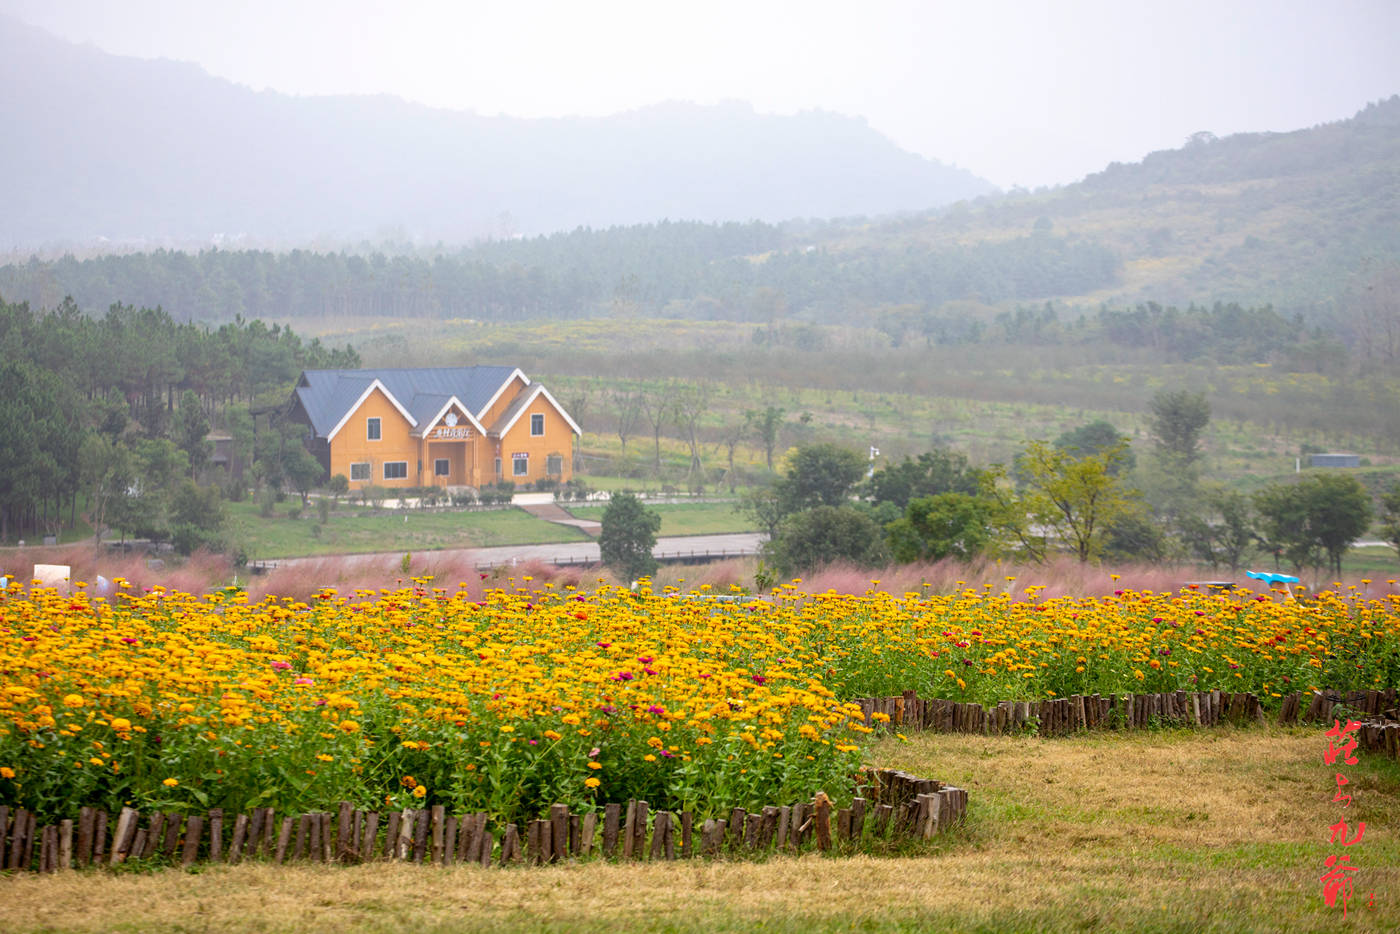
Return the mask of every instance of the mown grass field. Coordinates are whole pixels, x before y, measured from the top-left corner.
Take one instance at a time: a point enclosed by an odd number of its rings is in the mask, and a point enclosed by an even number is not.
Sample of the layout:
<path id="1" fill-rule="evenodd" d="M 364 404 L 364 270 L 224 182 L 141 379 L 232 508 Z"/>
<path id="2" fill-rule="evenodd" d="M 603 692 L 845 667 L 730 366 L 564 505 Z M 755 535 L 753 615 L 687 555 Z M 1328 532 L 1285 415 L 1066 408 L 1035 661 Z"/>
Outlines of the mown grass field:
<path id="1" fill-rule="evenodd" d="M 1356 798 L 1344 816 L 1368 822 L 1364 839 L 1346 851 L 1359 870 L 1346 921 L 1322 899 L 1323 859 L 1342 848 L 1328 843 L 1329 828 L 1344 813 L 1331 802 L 1335 772 L 1321 764 L 1326 742 L 1320 729 L 1273 727 L 1080 736 L 1061 740 L 923 734 L 881 741 L 869 750 L 868 760 L 951 781 L 971 790 L 969 819 L 963 831 L 905 856 L 621 864 L 590 863 L 514 870 L 373 865 L 342 868 L 245 866 L 112 874 L 98 871 L 5 879 L 0 925 L 11 932 L 125 932 L 676 931 L 1008 931 L 1283 932 L 1390 931 L 1400 925 L 1400 770 L 1366 757 L 1347 770 Z"/>
<path id="2" fill-rule="evenodd" d="M 751 517 L 738 511 L 735 503 L 728 502 L 647 505 L 647 510 L 661 516 L 660 536 L 676 536 L 733 533 L 757 531 L 757 527 Z M 570 506 L 566 505 L 566 509 L 577 518 L 601 521 L 606 507 L 601 505 L 581 506 Z"/>
<path id="3" fill-rule="evenodd" d="M 296 504 L 289 500 L 271 517 L 260 516 L 256 503 L 229 503 L 231 537 L 251 559 L 389 551 L 409 551 L 549 543 L 584 540 L 588 537 L 575 529 L 541 520 L 519 509 L 430 511 L 424 510 L 339 510 L 317 531 L 319 523 L 314 507 L 293 520 L 285 512 Z"/>

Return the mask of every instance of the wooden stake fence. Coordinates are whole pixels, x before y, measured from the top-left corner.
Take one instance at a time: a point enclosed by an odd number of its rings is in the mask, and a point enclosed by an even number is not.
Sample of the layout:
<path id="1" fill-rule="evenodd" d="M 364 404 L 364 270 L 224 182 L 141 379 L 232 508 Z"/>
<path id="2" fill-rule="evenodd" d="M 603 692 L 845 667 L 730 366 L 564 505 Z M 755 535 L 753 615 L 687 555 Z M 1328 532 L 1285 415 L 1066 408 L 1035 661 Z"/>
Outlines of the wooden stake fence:
<path id="1" fill-rule="evenodd" d="M 915 691 L 906 691 L 900 696 L 858 699 L 867 726 L 893 731 L 999 734 L 1033 731 L 1040 735 L 1057 736 L 1088 729 L 1141 729 L 1156 725 L 1216 726 L 1226 724 L 1266 723 L 1268 719 L 1260 699 L 1252 693 L 1215 692 L 1177 692 L 1142 694 L 1074 696 L 1033 701 L 1003 701 L 991 707 L 936 698 L 920 698 Z M 1394 688 L 1383 691 L 1323 691 L 1283 696 L 1276 721 L 1285 724 L 1329 721 L 1336 706 L 1343 705 L 1353 714 L 1368 715 L 1368 749 L 1395 756 L 1396 737 L 1400 734 L 1400 712 L 1397 708 L 1397 692 Z"/>
<path id="2" fill-rule="evenodd" d="M 50 872 L 79 868 L 113 867 L 129 860 L 157 859 L 187 868 L 197 862 L 236 864 L 245 860 L 334 863 L 409 862 L 446 866 L 458 863 L 483 866 L 538 865 L 591 856 L 640 862 L 798 851 L 804 849 L 854 851 L 870 843 L 899 838 L 928 839 L 964 820 L 968 795 L 961 789 L 893 770 L 868 770 L 851 806 L 834 811 L 831 800 L 820 791 L 811 803 L 765 808 L 749 813 L 735 807 L 727 820 L 707 820 L 697 829 L 693 812 L 651 811 L 648 802 L 635 800 L 624 805 L 608 803 L 601 813 L 573 814 L 565 804 L 552 805 L 546 818 L 528 821 L 522 830 L 513 823 L 490 829 L 486 812 L 450 816 L 442 806 L 379 815 L 342 802 L 336 812 L 278 816 L 270 807 L 232 816 L 232 834 L 226 842 L 227 816 L 217 808 L 204 814 L 148 813 L 125 807 L 112 819 L 102 810 L 84 806 L 76 819 L 38 827 L 33 812 L 0 805 L 0 861 L 7 870 Z M 890 815 L 883 823 L 866 821 L 872 810 Z"/>

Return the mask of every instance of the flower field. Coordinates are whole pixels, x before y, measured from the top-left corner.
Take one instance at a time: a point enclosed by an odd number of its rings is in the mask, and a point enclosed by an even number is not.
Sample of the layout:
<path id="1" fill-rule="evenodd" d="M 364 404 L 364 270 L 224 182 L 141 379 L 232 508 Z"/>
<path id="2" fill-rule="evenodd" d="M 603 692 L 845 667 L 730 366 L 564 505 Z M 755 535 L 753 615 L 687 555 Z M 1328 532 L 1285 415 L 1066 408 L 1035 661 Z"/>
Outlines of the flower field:
<path id="1" fill-rule="evenodd" d="M 497 589 L 475 596 L 421 582 L 414 588 L 345 597 L 326 590 L 308 603 L 270 600 L 249 604 L 243 595 L 152 592 L 107 600 L 13 587 L 0 598 L 0 801 L 51 816 L 71 816 L 79 806 L 308 811 L 346 800 L 370 809 L 447 805 L 452 812 L 486 811 L 505 821 L 539 816 L 557 801 L 580 811 L 633 797 L 706 816 L 733 807 L 809 798 L 817 788 L 849 797 L 867 729 L 852 698 L 915 689 L 929 696 L 982 702 L 1093 693 L 1223 689 L 1268 697 L 1309 688 L 1376 688 L 1400 684 L 1400 599 L 1348 592 L 1295 603 L 1278 594 L 1122 593 L 1100 599 L 1019 599 L 974 589 L 951 595 L 808 595 L 788 586 L 769 599 L 563 587 Z"/>

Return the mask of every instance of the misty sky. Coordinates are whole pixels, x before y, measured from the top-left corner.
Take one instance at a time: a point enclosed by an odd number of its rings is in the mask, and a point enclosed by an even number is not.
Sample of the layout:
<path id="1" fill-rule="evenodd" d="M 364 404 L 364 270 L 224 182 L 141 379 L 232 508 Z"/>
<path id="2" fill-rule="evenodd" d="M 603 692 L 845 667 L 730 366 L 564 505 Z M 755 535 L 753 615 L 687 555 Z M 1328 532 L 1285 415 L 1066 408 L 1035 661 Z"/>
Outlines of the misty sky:
<path id="1" fill-rule="evenodd" d="M 1395 0 L 1226 0 L 1137 3 L 1130 0 L 835 2 L 538 0 L 487 3 L 468 0 L 0 0 L 0 11 L 62 36 L 120 54 L 196 62 L 212 73 L 250 86 L 297 94 L 387 93 L 439 107 L 523 116 L 602 115 L 666 100 L 745 100 L 762 112 L 787 113 L 816 107 L 860 116 L 907 149 L 970 169 L 1002 187 L 1066 183 L 1115 161 L 1135 161 L 1152 150 L 1177 147 L 1194 131 L 1288 130 L 1346 117 L 1369 101 L 1400 92 L 1400 3 Z"/>

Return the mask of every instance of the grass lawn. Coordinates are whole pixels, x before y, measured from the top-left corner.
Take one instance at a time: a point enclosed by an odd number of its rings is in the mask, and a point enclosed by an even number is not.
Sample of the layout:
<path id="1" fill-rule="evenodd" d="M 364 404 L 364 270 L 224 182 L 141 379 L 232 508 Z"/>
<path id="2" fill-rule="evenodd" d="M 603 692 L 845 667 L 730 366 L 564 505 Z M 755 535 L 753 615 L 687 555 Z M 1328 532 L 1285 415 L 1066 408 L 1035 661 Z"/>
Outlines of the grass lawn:
<path id="1" fill-rule="evenodd" d="M 1400 577 L 1400 561 L 1395 550 L 1387 546 L 1370 546 L 1350 549 L 1344 556 L 1342 565 L 1344 573 L 1350 576 L 1362 576 L 1382 581 L 1388 579 Z"/>
<path id="2" fill-rule="evenodd" d="M 733 502 L 647 505 L 647 510 L 658 513 L 661 518 L 660 536 L 676 536 L 749 532 L 758 530 L 752 518 L 735 510 Z M 566 509 L 577 518 L 601 521 L 606 506 L 569 506 L 565 505 Z"/>
<path id="3" fill-rule="evenodd" d="M 12 931 L 556 931 L 940 931 L 1394 931 L 1400 923 L 1400 766 L 1361 755 L 1361 764 L 1343 767 L 1356 799 L 1346 811 L 1332 801 L 1335 769 L 1322 765 L 1323 729 L 1270 727 L 1083 736 L 1061 739 L 918 734 L 907 744 L 891 738 L 874 744 L 869 761 L 951 781 L 970 790 L 969 820 L 961 831 L 904 856 L 608 864 L 597 862 L 511 870 L 379 864 L 341 868 L 244 865 L 183 872 L 25 874 L 6 881 L 5 929 Z M 1346 921 L 1323 902 L 1321 881 L 1326 857 L 1344 852 L 1358 868 Z M 1364 838 L 1345 850 L 1328 842 L 1330 824 L 1367 822 Z"/>
<path id="4" fill-rule="evenodd" d="M 299 519 L 288 518 L 285 510 L 295 505 L 290 499 L 272 518 L 262 518 L 255 503 L 229 503 L 230 523 L 234 540 L 240 543 L 251 560 L 325 554 L 389 551 L 419 551 L 444 548 L 549 543 L 586 540 L 586 536 L 578 530 L 538 519 L 519 509 L 434 512 L 430 511 L 346 510 L 333 514 L 318 534 L 314 531 L 319 522 L 314 509 L 305 511 Z"/>

